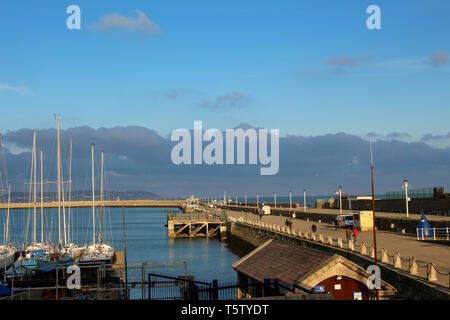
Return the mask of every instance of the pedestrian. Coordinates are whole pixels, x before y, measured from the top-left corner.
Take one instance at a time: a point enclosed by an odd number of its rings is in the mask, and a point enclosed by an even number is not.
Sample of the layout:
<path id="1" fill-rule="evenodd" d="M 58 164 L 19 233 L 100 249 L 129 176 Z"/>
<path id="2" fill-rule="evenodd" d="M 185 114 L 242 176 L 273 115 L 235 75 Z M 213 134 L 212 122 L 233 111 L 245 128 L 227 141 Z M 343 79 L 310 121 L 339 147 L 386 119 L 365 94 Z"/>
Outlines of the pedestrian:
<path id="1" fill-rule="evenodd" d="M 359 231 L 355 228 L 353 228 L 353 232 L 354 242 L 356 243 L 358 232 Z"/>
<path id="2" fill-rule="evenodd" d="M 287 218 L 285 222 L 285 224 L 291 231 L 292 229 L 292 224 L 293 224 L 291 220 L 288 218 Z"/>
<path id="3" fill-rule="evenodd" d="M 315 233 L 317 229 L 316 225 L 314 223 L 311 228 L 313 233 Z"/>
<path id="4" fill-rule="evenodd" d="M 346 235 L 347 243 L 348 241 L 349 243 L 351 238 L 352 232 L 348 226 L 346 229 Z"/>
<path id="5" fill-rule="evenodd" d="M 334 222 L 335 226 L 335 227 L 336 232 L 338 228 L 338 222 L 337 217 Z"/>

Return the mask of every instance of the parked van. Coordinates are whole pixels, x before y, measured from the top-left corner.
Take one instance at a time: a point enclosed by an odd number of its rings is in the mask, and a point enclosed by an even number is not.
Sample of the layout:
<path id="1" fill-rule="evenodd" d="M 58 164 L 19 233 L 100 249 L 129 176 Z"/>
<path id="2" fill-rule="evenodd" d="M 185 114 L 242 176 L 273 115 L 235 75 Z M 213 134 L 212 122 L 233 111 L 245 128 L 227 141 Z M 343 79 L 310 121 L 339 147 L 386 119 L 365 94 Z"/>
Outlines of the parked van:
<path id="1" fill-rule="evenodd" d="M 338 227 L 342 228 L 351 227 L 353 226 L 353 215 L 338 215 L 336 218 L 336 222 Z"/>

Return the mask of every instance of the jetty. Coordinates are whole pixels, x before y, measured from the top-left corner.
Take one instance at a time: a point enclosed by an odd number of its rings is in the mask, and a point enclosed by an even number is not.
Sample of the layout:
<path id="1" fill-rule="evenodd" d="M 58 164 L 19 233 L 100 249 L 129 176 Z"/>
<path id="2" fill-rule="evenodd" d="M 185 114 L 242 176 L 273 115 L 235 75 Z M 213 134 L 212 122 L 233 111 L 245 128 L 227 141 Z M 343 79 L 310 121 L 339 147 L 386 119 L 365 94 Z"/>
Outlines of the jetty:
<path id="1" fill-rule="evenodd" d="M 95 201 L 95 207 L 143 207 L 166 208 L 180 208 L 182 211 L 185 206 L 185 200 L 112 200 L 108 201 L 104 200 L 105 201 Z M 53 201 L 51 202 L 35 203 L 31 202 L 21 203 L 10 203 L 9 206 L 10 209 L 27 209 L 36 207 L 37 208 L 58 208 L 58 201 Z M 92 207 L 92 200 L 88 201 L 76 201 L 64 202 L 64 206 L 74 208 Z M 0 209 L 8 209 L 8 204 L 6 203 L 0 203 Z"/>
<path id="2" fill-rule="evenodd" d="M 204 237 L 208 238 L 213 237 L 218 237 L 222 240 L 226 240 L 226 224 L 227 216 L 225 212 L 199 212 L 195 213 L 172 214 L 170 212 L 167 217 L 168 238 L 178 238 L 187 237 L 191 238 L 198 237 Z"/>

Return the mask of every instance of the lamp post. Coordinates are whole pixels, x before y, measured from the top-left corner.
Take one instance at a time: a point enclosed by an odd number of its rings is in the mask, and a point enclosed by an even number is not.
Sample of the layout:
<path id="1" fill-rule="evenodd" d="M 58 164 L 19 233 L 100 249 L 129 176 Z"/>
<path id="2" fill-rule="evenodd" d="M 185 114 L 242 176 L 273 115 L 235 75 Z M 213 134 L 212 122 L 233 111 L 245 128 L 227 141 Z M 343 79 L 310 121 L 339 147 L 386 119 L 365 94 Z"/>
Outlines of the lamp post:
<path id="1" fill-rule="evenodd" d="M 276 209 L 276 192 L 274 192 L 274 206 Z"/>
<path id="2" fill-rule="evenodd" d="M 290 208 L 292 211 L 292 191 L 289 191 L 290 199 Z"/>
<path id="3" fill-rule="evenodd" d="M 259 207 L 259 194 L 256 195 L 257 203 L 257 207 Z"/>
<path id="4" fill-rule="evenodd" d="M 244 199 L 245 197 L 245 205 L 247 208 L 247 195 L 245 195 Z"/>
<path id="5" fill-rule="evenodd" d="M 375 210 L 375 206 L 374 185 L 374 170 L 373 159 L 372 142 L 370 142 L 370 150 L 371 170 L 371 178 L 372 196 L 372 200 L 373 220 L 373 236 L 374 256 L 374 261 L 376 267 L 377 265 L 377 252 L 376 231 L 376 227 Z M 376 289 L 376 300 L 379 300 L 379 292 L 377 288 Z"/>
<path id="6" fill-rule="evenodd" d="M 408 219 L 409 215 L 409 205 L 408 200 L 409 202 L 408 195 L 408 186 L 409 188 L 408 180 L 404 180 L 404 184 L 403 188 L 405 189 L 405 193 L 406 207 L 406 216 Z"/>
<path id="7" fill-rule="evenodd" d="M 342 216 L 342 188 L 343 187 L 339 186 L 339 197 L 340 201 L 339 199 L 340 203 L 339 205 L 340 209 L 340 213 Z"/>
<path id="8" fill-rule="evenodd" d="M 304 209 L 305 213 L 307 209 L 306 200 L 306 189 L 304 189 Z"/>

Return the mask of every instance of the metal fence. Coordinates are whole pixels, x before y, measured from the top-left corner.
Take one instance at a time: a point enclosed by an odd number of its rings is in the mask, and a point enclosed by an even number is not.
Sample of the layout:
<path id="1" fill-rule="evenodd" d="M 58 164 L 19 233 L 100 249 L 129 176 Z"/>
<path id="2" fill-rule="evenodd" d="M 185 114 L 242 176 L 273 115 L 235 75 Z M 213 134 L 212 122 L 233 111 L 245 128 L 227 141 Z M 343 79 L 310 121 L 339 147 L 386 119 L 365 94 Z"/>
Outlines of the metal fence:
<path id="1" fill-rule="evenodd" d="M 19 265 L 8 272 L 5 277 L 8 288 L 10 288 L 10 295 L 1 297 L 0 299 L 17 300 L 72 300 L 83 299 L 87 300 L 122 299 L 132 300 L 141 299 L 147 299 L 148 287 L 147 275 L 157 269 L 177 268 L 182 270 L 183 277 L 187 277 L 187 267 L 186 262 L 170 262 L 136 263 L 124 265 L 122 264 L 108 264 L 96 262 L 79 264 L 80 272 L 81 277 L 79 287 L 74 288 L 70 285 L 71 281 L 68 281 L 71 275 L 67 270 L 67 266 L 57 266 L 53 272 L 44 272 L 37 266 L 33 266 L 29 265 L 26 267 Z"/>
<path id="2" fill-rule="evenodd" d="M 241 216 L 237 218 L 229 217 L 229 221 L 246 225 L 266 230 L 280 235 L 281 236 L 291 237 L 322 244 L 322 245 L 331 246 L 370 258 L 374 258 L 375 254 L 373 245 L 369 246 L 362 242 L 358 244 L 352 241 L 345 241 L 340 238 L 336 239 L 330 236 L 325 236 L 322 234 L 317 234 L 313 232 L 297 230 L 276 224 L 266 223 L 255 219 L 245 218 Z M 377 250 L 377 258 L 381 263 L 399 270 L 407 271 L 407 273 L 428 281 L 441 284 L 450 288 L 450 272 L 444 271 L 440 271 L 433 263 L 427 262 L 416 257 L 404 258 L 397 252 L 390 254 L 385 248 L 381 248 L 381 250 Z M 436 232 L 436 240 L 441 239 L 446 239 L 447 232 L 447 228 L 435 228 Z M 433 235 L 429 237 L 424 236 L 424 240 L 433 239 Z M 439 233 L 443 237 L 438 237 Z M 446 234 L 444 237 L 444 232 L 445 229 Z"/>
<path id="3" fill-rule="evenodd" d="M 193 300 L 188 292 L 191 290 L 197 289 L 211 288 L 212 283 L 195 279 L 195 276 L 179 276 L 172 274 L 148 273 L 148 300 Z"/>
<path id="4" fill-rule="evenodd" d="M 196 220 L 217 221 L 226 221 L 227 219 L 227 213 L 224 211 L 216 211 L 216 212 L 194 213 L 189 213 L 171 214 L 167 216 L 167 220 L 171 221 L 172 220 Z"/>
<path id="5" fill-rule="evenodd" d="M 446 227 L 447 228 L 418 228 L 416 229 L 417 233 L 417 240 L 445 240 L 449 241 L 450 237 L 450 228 Z"/>

